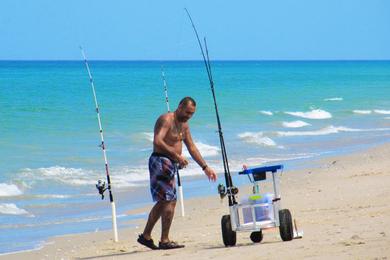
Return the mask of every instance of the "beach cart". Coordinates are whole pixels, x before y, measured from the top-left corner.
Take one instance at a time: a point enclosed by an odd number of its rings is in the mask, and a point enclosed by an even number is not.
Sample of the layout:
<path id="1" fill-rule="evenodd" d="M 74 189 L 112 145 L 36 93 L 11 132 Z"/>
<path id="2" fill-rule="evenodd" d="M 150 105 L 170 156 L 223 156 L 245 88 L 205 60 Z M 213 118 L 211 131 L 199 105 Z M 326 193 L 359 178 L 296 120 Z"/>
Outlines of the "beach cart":
<path id="1" fill-rule="evenodd" d="M 263 237 L 262 230 L 269 228 L 279 228 L 280 236 L 283 241 L 291 241 L 294 237 L 294 233 L 292 217 L 289 209 L 281 209 L 281 197 L 279 187 L 279 177 L 280 173 L 283 169 L 283 165 L 268 166 L 253 168 L 247 168 L 240 172 L 239 175 L 247 175 L 253 186 L 253 193 L 247 199 L 243 199 L 239 202 L 229 204 L 229 208 L 230 214 L 222 217 L 221 222 L 223 242 L 225 246 L 234 246 L 236 243 L 236 232 L 251 232 L 250 238 L 253 242 L 258 243 L 262 241 Z M 268 181 L 269 185 L 272 183 L 271 193 L 262 193 L 262 184 Z M 218 190 L 222 199 L 228 193 L 224 186 L 220 186 Z M 238 194 L 238 190 L 235 191 L 230 193 Z"/>

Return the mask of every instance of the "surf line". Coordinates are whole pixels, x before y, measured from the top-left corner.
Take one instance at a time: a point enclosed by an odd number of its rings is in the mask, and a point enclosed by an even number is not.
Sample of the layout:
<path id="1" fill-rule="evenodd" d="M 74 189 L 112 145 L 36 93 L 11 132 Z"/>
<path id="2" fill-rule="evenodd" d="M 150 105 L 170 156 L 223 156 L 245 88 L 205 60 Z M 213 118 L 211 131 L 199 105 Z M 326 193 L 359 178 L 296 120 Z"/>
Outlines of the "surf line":
<path id="1" fill-rule="evenodd" d="M 112 212 L 112 224 L 114 235 L 114 242 L 118 242 L 117 222 L 116 221 L 116 208 L 112 192 L 112 188 L 110 179 L 108 162 L 106 152 L 104 138 L 99 109 L 97 98 L 95 90 L 93 78 L 89 67 L 85 53 L 82 47 L 80 46 L 81 53 L 83 57 L 88 74 L 91 86 L 94 99 L 98 122 L 99 129 L 101 140 L 101 144 L 99 145 L 102 149 L 105 165 L 105 169 L 107 181 L 107 188 L 105 187 L 105 183 L 100 180 L 96 186 L 98 190 L 100 195 L 102 196 L 102 201 L 104 198 L 104 191 L 107 190 L 109 191 L 109 195 Z"/>
<path id="2" fill-rule="evenodd" d="M 185 7 L 185 10 L 188 16 L 192 26 L 198 42 L 202 55 L 204 63 L 207 73 L 212 94 L 214 103 L 218 128 L 218 132 L 220 141 L 221 151 L 223 162 L 224 169 L 224 173 L 226 184 L 226 190 L 220 190 L 225 188 L 220 185 L 218 186 L 219 194 L 228 194 L 229 207 L 237 203 L 235 195 L 238 193 L 238 189 L 235 187 L 233 185 L 232 179 L 229 167 L 228 161 L 224 139 L 220 120 L 216 98 L 214 84 L 211 70 L 211 66 L 208 51 L 206 39 L 204 36 L 204 48 L 201 42 L 196 28 L 189 11 Z"/>
<path id="3" fill-rule="evenodd" d="M 176 173 L 177 174 L 177 178 L 179 194 L 179 198 L 181 207 L 181 214 L 183 218 L 185 215 L 184 202 L 183 191 L 180 177 L 178 169 Z M 164 69 L 162 65 L 161 68 L 161 74 L 163 82 L 165 95 L 165 100 L 167 107 L 168 114 L 170 111 L 169 101 L 168 94 L 168 89 L 165 77 Z"/>

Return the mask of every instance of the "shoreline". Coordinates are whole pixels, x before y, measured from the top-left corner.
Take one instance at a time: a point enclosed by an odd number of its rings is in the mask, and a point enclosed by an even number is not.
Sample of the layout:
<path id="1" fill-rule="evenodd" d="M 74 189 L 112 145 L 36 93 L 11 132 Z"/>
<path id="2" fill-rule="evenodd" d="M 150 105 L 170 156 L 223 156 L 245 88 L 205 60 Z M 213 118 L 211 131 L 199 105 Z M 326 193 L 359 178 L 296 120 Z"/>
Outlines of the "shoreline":
<path id="1" fill-rule="evenodd" d="M 259 257 L 272 258 L 292 258 L 288 251 L 294 251 L 294 258 L 343 258 L 360 259 L 390 257 L 390 249 L 386 248 L 390 241 L 385 231 L 390 227 L 390 192 L 385 188 L 386 180 L 390 180 L 390 162 L 385 162 L 390 155 L 390 144 L 388 143 L 362 151 L 316 159 L 309 162 L 311 167 L 291 171 L 287 169 L 283 174 L 281 186 L 282 194 L 282 204 L 287 206 L 305 233 L 303 239 L 282 242 L 277 232 L 265 231 L 263 243 L 253 244 L 249 239 L 249 233 L 237 233 L 237 247 L 224 248 L 220 231 L 220 217 L 228 212 L 228 208 L 226 198 L 221 205 L 218 195 L 187 199 L 186 204 L 187 217 L 182 218 L 179 214 L 180 209 L 178 204 L 171 232 L 171 238 L 185 244 L 187 248 L 170 251 L 151 251 L 136 242 L 137 234 L 141 232 L 146 220 L 140 219 L 129 221 L 137 227 L 118 230 L 120 242 L 113 243 L 111 230 L 53 237 L 44 242 L 41 248 L 1 254 L 0 258 L 17 259 L 29 257 L 31 259 L 71 259 L 75 258 L 92 259 L 111 257 L 117 259 L 125 259 L 130 256 L 136 259 L 145 259 L 162 255 L 174 259 L 186 257 L 205 259 L 209 257 L 235 259 L 248 250 L 248 259 L 255 259 Z M 152 207 L 151 206 L 130 211 L 129 213 L 146 212 Z M 160 228 L 158 222 L 153 234 L 157 242 Z M 248 192 L 248 186 L 239 186 L 242 195 Z M 378 219 L 372 223 L 370 219 Z M 196 236 L 192 236 L 195 230 Z"/>

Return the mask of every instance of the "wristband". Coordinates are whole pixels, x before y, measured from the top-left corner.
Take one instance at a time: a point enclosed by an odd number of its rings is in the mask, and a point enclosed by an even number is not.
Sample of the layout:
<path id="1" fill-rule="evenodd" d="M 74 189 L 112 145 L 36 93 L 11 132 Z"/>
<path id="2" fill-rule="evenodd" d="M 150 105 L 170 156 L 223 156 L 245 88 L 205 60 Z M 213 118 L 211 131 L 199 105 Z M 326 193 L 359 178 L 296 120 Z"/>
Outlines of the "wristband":
<path id="1" fill-rule="evenodd" d="M 203 172 L 208 166 L 207 164 L 203 166 L 202 167 Z"/>

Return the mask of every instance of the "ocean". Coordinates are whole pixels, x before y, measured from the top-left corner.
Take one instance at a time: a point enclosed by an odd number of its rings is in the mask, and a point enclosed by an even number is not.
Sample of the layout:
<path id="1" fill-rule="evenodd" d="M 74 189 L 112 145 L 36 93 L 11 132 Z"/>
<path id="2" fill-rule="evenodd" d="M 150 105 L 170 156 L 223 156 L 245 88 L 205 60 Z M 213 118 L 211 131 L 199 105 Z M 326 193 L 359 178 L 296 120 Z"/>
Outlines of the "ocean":
<path id="1" fill-rule="evenodd" d="M 0 254 L 16 251 L 38 248 L 44 245 L 49 237 L 74 233 L 111 229 L 111 211 L 107 195 L 103 201 L 94 187 L 98 179 L 106 180 L 97 121 L 92 93 L 84 63 L 80 61 L 0 61 Z M 307 166 L 316 158 L 359 150 L 390 141 L 390 61 L 214 61 L 212 65 L 217 99 L 229 161 L 235 183 L 239 185 L 247 183 L 247 179 L 236 176 L 244 163 L 250 166 L 283 163 L 287 170 Z M 213 195 L 217 196 L 217 185 L 224 182 L 214 106 L 206 73 L 202 61 L 89 61 L 94 79 L 102 120 L 118 217 L 118 228 L 131 227 L 134 219 L 147 217 L 147 212 L 136 215 L 128 214 L 129 210 L 150 204 L 147 162 L 152 149 L 152 134 L 155 121 L 166 109 L 161 67 L 165 70 L 171 109 L 176 107 L 182 97 L 191 96 L 197 101 L 197 110 L 190 123 L 193 138 L 208 164 L 220 174 L 217 183 L 209 183 L 198 166 L 193 161 L 181 173 L 185 198 Z"/>

